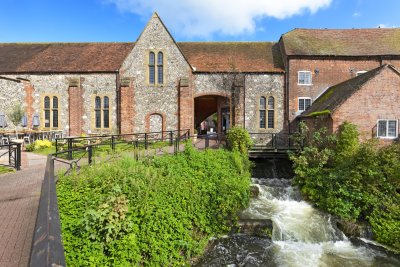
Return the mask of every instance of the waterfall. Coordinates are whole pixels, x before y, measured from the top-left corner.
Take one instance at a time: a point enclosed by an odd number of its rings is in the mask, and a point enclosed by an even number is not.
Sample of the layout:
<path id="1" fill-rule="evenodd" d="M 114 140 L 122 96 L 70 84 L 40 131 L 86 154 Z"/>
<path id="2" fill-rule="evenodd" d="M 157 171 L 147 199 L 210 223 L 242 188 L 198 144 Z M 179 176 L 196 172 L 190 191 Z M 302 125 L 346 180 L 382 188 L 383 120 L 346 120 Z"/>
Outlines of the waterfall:
<path id="1" fill-rule="evenodd" d="M 353 245 L 333 224 L 330 216 L 319 211 L 306 202 L 302 200 L 298 188 L 291 186 L 291 180 L 278 178 L 281 172 L 279 164 L 268 162 L 262 166 L 275 169 L 261 170 L 256 168 L 255 172 L 258 178 L 253 178 L 253 184 L 259 188 L 259 194 L 251 202 L 248 208 L 242 212 L 241 219 L 272 219 L 273 227 L 271 240 L 239 234 L 227 237 L 216 241 L 214 248 L 205 255 L 199 266 L 288 266 L 292 267 L 315 266 L 327 267 L 346 266 L 400 266 L 400 260 L 391 258 L 380 252 L 366 247 Z M 272 178 L 260 177 L 260 175 L 271 174 Z"/>

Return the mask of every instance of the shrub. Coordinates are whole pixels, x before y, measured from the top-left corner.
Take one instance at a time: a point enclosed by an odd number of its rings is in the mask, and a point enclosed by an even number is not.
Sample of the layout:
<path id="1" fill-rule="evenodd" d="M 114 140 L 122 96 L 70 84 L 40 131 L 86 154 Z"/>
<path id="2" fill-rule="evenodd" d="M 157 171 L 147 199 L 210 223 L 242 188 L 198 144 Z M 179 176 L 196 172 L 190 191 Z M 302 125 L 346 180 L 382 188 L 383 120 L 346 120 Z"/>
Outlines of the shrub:
<path id="1" fill-rule="evenodd" d="M 239 127 L 232 127 L 229 131 L 227 135 L 227 138 L 230 149 L 234 151 L 239 151 L 240 153 L 247 154 L 248 149 L 252 146 L 252 141 L 250 136 L 247 130 L 243 128 Z"/>
<path id="2" fill-rule="evenodd" d="M 188 146 L 184 152 L 175 156 L 169 155 L 138 161 L 128 157 L 118 161 L 81 169 L 80 173 L 73 173 L 68 176 L 60 177 L 57 188 L 63 239 L 66 254 L 67 266 L 135 266 L 139 265 L 162 266 L 188 265 L 191 258 L 202 253 L 210 237 L 227 233 L 230 229 L 231 224 L 235 222 L 239 210 L 248 205 L 250 176 L 248 159 L 237 152 L 207 150 L 201 153 Z"/>
<path id="3" fill-rule="evenodd" d="M 45 139 L 46 140 L 37 140 L 34 142 L 30 144 L 29 144 L 25 147 L 26 151 L 30 151 L 30 152 L 39 150 L 47 148 L 51 148 L 53 145 L 54 144 L 50 141 Z"/>
<path id="4" fill-rule="evenodd" d="M 380 148 L 374 140 L 360 144 L 356 127 L 349 123 L 344 123 L 339 129 L 337 134 L 330 136 L 326 136 L 320 131 L 314 134 L 300 153 L 291 155 L 294 165 L 295 179 L 305 197 L 311 200 L 322 209 L 350 221 L 367 221 L 371 224 L 376 240 L 400 250 L 400 234 L 399 230 L 400 214 L 400 144 L 395 144 Z"/>

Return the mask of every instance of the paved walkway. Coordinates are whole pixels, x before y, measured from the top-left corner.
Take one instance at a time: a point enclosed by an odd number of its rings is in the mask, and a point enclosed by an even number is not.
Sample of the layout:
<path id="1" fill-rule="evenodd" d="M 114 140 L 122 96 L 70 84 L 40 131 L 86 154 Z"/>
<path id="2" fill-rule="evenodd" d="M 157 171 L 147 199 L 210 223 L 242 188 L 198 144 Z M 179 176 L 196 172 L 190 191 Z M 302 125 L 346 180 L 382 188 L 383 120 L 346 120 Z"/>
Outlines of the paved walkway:
<path id="1" fill-rule="evenodd" d="M 43 179 L 46 161 L 46 156 L 37 155 L 30 153 L 22 152 L 22 166 L 21 171 L 0 175 L 0 267 L 28 266 L 31 246 L 39 201 L 40 196 L 41 184 Z"/>

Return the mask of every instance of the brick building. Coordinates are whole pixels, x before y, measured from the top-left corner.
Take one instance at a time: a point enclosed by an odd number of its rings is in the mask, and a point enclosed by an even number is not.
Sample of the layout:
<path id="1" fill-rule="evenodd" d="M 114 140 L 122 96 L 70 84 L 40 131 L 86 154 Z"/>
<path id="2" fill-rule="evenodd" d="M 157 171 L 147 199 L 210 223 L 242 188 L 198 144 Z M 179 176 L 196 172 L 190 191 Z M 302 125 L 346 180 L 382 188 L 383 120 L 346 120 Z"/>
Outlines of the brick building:
<path id="1" fill-rule="evenodd" d="M 203 120 L 213 114 L 217 114 L 216 132 L 222 132 L 233 125 L 240 125 L 255 133 L 288 133 L 296 130 L 296 120 L 327 88 L 355 77 L 362 72 L 373 70 L 385 64 L 400 65 L 400 29 L 332 30 L 316 30 L 296 29 L 283 35 L 278 42 L 176 42 L 155 12 L 136 42 L 126 43 L 59 43 L 37 44 L 0 44 L 0 112 L 7 114 L 16 104 L 22 104 L 28 119 L 28 127 L 32 127 L 34 117 L 39 119 L 38 129 L 49 130 L 63 130 L 66 135 L 78 135 L 84 133 L 126 133 L 199 128 Z"/>
<path id="2" fill-rule="evenodd" d="M 347 121 L 356 125 L 359 131 L 362 140 L 378 137 L 384 141 L 391 141 L 398 137 L 398 120 L 400 117 L 400 95 L 399 91 L 400 85 L 400 73 L 392 66 L 386 64 L 368 72 L 329 88 L 314 102 L 312 106 L 303 113 L 300 117 L 308 125 L 309 129 L 314 130 L 322 127 L 326 127 L 330 133 L 335 132 L 343 122 Z"/>

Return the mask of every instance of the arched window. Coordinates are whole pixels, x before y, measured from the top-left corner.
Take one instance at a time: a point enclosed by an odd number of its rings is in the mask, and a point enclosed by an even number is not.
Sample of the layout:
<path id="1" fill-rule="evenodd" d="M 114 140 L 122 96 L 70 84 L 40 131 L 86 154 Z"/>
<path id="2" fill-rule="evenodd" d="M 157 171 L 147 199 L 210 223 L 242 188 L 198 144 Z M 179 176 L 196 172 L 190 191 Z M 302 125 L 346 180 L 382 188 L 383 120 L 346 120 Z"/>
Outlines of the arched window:
<path id="1" fill-rule="evenodd" d="M 268 128 L 274 128 L 274 119 L 275 121 L 274 114 L 274 109 L 275 104 L 274 101 L 274 97 L 270 96 L 269 98 L 268 96 Z"/>
<path id="2" fill-rule="evenodd" d="M 47 128 L 58 128 L 59 126 L 59 98 L 56 96 L 44 96 L 43 102 L 44 118 L 44 127 Z"/>
<path id="3" fill-rule="evenodd" d="M 162 52 L 158 52 L 157 59 L 157 78 L 158 84 L 163 84 L 163 54 Z"/>
<path id="4" fill-rule="evenodd" d="M 53 127 L 57 128 L 58 126 L 58 97 L 54 96 L 53 99 L 52 111 L 53 113 Z"/>
<path id="5" fill-rule="evenodd" d="M 151 84 L 155 84 L 155 56 L 154 52 L 150 52 L 149 55 L 149 83 Z"/>
<path id="6" fill-rule="evenodd" d="M 101 98 L 98 96 L 96 96 L 95 99 L 95 127 L 97 128 L 101 128 Z"/>
<path id="7" fill-rule="evenodd" d="M 44 111 L 45 123 L 45 127 L 50 127 L 50 97 L 46 96 L 44 99 Z"/>
<path id="8" fill-rule="evenodd" d="M 105 96 L 104 98 L 103 113 L 103 127 L 105 128 L 109 128 L 109 97 Z"/>
<path id="9" fill-rule="evenodd" d="M 266 98 L 264 97 L 260 97 L 259 108 L 259 127 L 262 128 L 266 128 Z"/>

